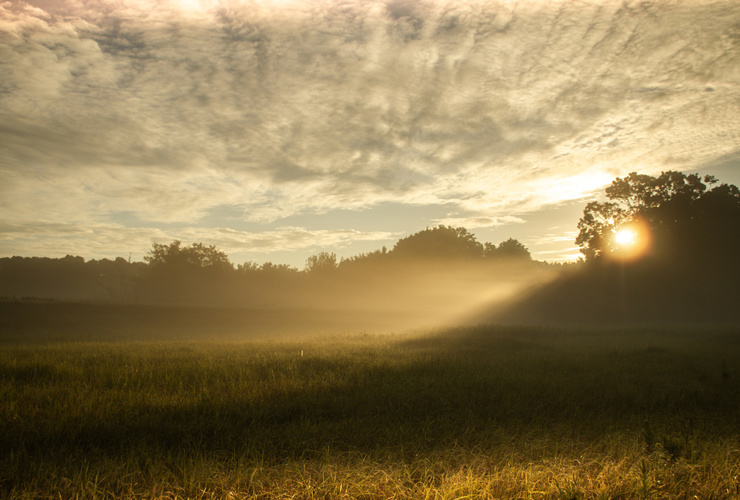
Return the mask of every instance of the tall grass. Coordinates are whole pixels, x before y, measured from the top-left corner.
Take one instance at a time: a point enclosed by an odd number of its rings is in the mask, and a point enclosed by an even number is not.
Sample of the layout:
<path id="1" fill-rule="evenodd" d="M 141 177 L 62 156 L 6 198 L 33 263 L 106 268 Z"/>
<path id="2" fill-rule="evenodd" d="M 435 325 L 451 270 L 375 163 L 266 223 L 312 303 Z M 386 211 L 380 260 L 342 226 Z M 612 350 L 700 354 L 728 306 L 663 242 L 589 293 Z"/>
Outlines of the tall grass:
<path id="1" fill-rule="evenodd" d="M 0 352 L 0 494 L 14 498 L 572 498 L 740 498 L 740 332 L 736 330 L 568 329 L 479 327 L 390 335 L 354 334 L 239 342 L 5 343 Z"/>

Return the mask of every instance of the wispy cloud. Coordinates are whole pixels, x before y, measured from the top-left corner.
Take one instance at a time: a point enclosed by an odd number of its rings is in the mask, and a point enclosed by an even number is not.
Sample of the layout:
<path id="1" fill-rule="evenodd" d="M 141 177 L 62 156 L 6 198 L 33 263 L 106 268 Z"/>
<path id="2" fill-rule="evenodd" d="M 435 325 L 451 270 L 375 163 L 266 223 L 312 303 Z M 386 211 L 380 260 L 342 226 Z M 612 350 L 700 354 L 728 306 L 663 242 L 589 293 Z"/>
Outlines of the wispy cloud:
<path id="1" fill-rule="evenodd" d="M 577 235 L 577 231 L 569 231 L 562 234 L 548 234 L 540 237 L 531 241 L 532 245 L 540 246 L 545 245 L 550 245 L 554 243 L 561 243 L 566 242 L 572 244 L 575 239 Z"/>
<path id="2" fill-rule="evenodd" d="M 464 227 L 469 229 L 498 227 L 499 226 L 513 224 L 521 224 L 526 222 L 525 220 L 519 217 L 509 216 L 493 217 L 477 216 L 471 216 L 469 217 L 451 217 L 435 220 L 435 224 L 457 227 Z"/>
<path id="3" fill-rule="evenodd" d="M 131 227 L 116 224 L 88 223 L 62 223 L 46 220 L 20 221 L 0 220 L 0 245 L 9 249 L 11 254 L 43 256 L 62 256 L 67 254 L 82 255 L 88 258 L 119 256 L 127 257 L 130 252 L 139 261 L 154 243 L 168 243 L 178 238 L 186 244 L 201 242 L 213 244 L 231 256 L 235 263 L 251 260 L 270 260 L 263 257 L 275 252 L 303 252 L 309 254 L 325 250 L 341 250 L 359 241 L 376 243 L 378 247 L 391 243 L 399 238 L 400 234 L 388 232 L 366 232 L 351 230 L 308 230 L 298 227 L 282 227 L 274 230 L 257 232 L 242 231 L 221 227 L 182 227 L 167 229 Z M 33 249 L 30 253 L 20 249 Z M 117 249 L 111 253 L 111 247 Z"/>
<path id="4" fill-rule="evenodd" d="M 309 2 L 103 0 L 33 1 L 0 3 L 0 217 L 9 220 L 47 220 L 60 224 L 107 224 L 115 212 L 126 211 L 149 223 L 179 224 L 183 234 L 219 206 L 241 207 L 243 221 L 266 224 L 297 213 L 370 208 L 384 202 L 450 205 L 449 222 L 491 225 L 520 222 L 519 216 L 559 202 L 587 197 L 615 177 L 634 170 L 691 169 L 740 150 L 740 34 L 740 5 L 730 0 L 704 4 L 692 1 L 625 2 L 613 0 L 533 2 L 388 0 Z M 290 240 L 266 231 L 277 245 L 291 245 Z"/>

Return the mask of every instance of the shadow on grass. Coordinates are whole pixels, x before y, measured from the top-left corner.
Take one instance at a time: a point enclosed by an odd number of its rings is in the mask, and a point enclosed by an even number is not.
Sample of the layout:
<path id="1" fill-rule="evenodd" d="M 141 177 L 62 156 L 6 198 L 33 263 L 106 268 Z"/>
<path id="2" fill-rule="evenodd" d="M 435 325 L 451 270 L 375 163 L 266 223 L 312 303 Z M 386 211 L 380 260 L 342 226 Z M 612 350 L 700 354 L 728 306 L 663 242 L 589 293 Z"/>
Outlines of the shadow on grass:
<path id="1" fill-rule="evenodd" d="M 251 344 L 225 344 L 208 347 L 198 344 L 150 344 L 90 349 L 84 345 L 70 345 L 41 358 L 28 349 L 16 352 L 13 362 L 5 360 L 0 373 L 16 410 L 8 410 L 0 430 L 0 447 L 30 463 L 43 456 L 124 457 L 144 453 L 162 457 L 196 453 L 237 457 L 268 464 L 320 457 L 329 450 L 406 460 L 454 447 L 494 453 L 501 449 L 514 450 L 531 459 L 533 453 L 559 454 L 564 449 L 593 446 L 610 434 L 645 441 L 645 421 L 663 435 L 691 423 L 692 440 L 703 434 L 718 439 L 735 437 L 740 419 L 737 367 L 726 364 L 740 358 L 740 331 L 715 331 L 555 329 L 476 327 L 401 338 L 378 336 L 317 344 L 294 342 L 255 347 Z"/>

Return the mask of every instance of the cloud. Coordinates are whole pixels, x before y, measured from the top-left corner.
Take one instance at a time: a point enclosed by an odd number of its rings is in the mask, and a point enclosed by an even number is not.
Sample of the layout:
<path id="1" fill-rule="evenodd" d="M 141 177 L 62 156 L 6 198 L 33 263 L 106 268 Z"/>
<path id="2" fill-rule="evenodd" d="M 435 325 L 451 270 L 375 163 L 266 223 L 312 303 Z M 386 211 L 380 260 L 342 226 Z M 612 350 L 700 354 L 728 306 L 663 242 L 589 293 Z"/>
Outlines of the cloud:
<path id="1" fill-rule="evenodd" d="M 547 245 L 548 246 L 554 243 L 566 243 L 572 244 L 576 237 L 578 233 L 575 231 L 570 231 L 564 234 L 549 234 L 540 237 L 532 241 L 531 240 L 531 244 L 537 246 Z"/>
<path id="2" fill-rule="evenodd" d="M 527 244 L 534 258 L 551 262 L 571 262 L 583 257 L 579 250 L 581 249 L 574 244 L 578 231 L 568 231 L 560 233 L 549 233 L 528 239 Z"/>
<path id="3" fill-rule="evenodd" d="M 452 217 L 441 219 L 435 221 L 436 224 L 456 227 L 463 227 L 469 229 L 497 227 L 502 225 L 517 224 L 521 224 L 527 222 L 520 217 L 508 216 L 495 217 L 475 216 L 470 217 Z"/>
<path id="4" fill-rule="evenodd" d="M 140 260 L 151 248 L 153 242 L 166 243 L 178 239 L 187 244 L 199 242 L 216 246 L 227 253 L 235 263 L 251 260 L 277 252 L 299 252 L 310 253 L 328 249 L 341 250 L 357 242 L 371 242 L 381 244 L 397 240 L 398 234 L 383 231 L 365 232 L 348 229 L 326 230 L 308 230 L 298 227 L 282 227 L 274 230 L 257 232 L 239 231 L 222 227 L 176 227 L 163 229 L 147 227 L 128 227 L 118 224 L 90 223 L 63 223 L 46 220 L 0 220 L 0 243 L 12 255 L 28 254 L 21 249 L 32 247 L 34 256 L 60 257 L 69 254 L 81 255 L 87 258 L 99 258 L 132 254 L 134 258 Z M 110 248 L 117 248 L 116 252 L 111 252 Z"/>
<path id="5" fill-rule="evenodd" d="M 740 34 L 740 6 L 730 0 L 707 4 L 690 1 L 625 2 L 613 0 L 533 2 L 415 0 L 303 2 L 104 0 L 31 1 L 0 4 L 0 217 L 77 224 L 107 223 L 116 211 L 132 212 L 138 220 L 192 227 L 218 205 L 241 207 L 243 220 L 266 224 L 294 214 L 369 208 L 385 202 L 445 205 L 476 220 L 517 222 L 517 216 L 565 201 L 587 197 L 615 177 L 636 170 L 651 173 L 666 169 L 690 170 L 740 151 Z"/>

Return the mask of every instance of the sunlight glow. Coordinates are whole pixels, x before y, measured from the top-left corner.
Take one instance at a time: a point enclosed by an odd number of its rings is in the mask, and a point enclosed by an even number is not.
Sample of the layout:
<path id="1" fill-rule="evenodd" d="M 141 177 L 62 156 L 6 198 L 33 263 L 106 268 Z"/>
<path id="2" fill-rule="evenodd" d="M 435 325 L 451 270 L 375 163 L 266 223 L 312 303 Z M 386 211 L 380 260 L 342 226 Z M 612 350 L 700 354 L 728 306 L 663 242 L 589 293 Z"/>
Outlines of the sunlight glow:
<path id="1" fill-rule="evenodd" d="M 636 244 L 636 234 L 633 230 L 629 229 L 623 229 L 618 231 L 615 235 L 615 240 L 618 245 L 623 246 L 630 246 Z"/>
<path id="2" fill-rule="evenodd" d="M 572 175 L 556 177 L 547 177 L 547 176 L 530 183 L 527 187 L 543 194 L 546 198 L 548 203 L 559 203 L 565 200 L 581 199 L 609 184 L 613 178 L 613 174 L 598 170 L 591 170 Z"/>
<path id="3" fill-rule="evenodd" d="M 620 260 L 635 260 L 645 255 L 649 250 L 651 246 L 651 239 L 649 227 L 644 221 L 636 220 L 629 222 L 614 230 L 613 235 L 611 255 Z"/>

